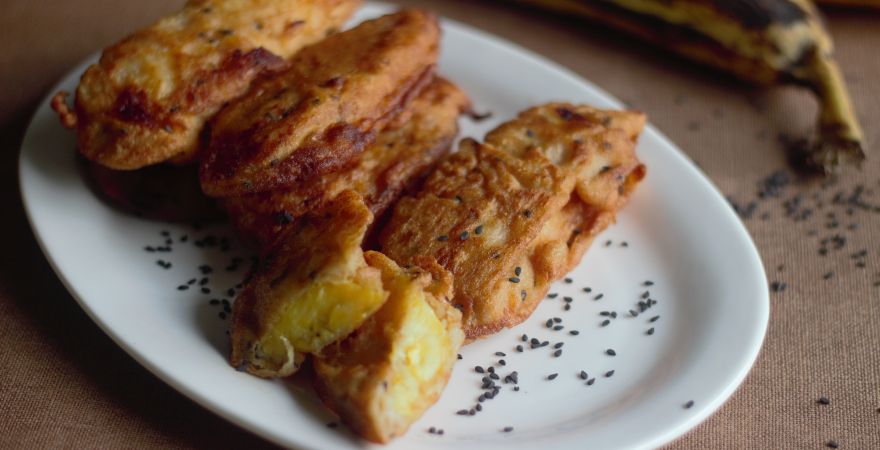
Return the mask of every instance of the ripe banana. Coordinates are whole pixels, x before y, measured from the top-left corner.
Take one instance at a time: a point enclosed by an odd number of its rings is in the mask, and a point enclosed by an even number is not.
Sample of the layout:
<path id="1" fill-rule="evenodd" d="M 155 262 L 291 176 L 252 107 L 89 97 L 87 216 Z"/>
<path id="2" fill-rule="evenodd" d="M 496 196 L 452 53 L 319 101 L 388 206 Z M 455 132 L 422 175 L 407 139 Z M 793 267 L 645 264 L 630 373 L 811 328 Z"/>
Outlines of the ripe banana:
<path id="1" fill-rule="evenodd" d="M 778 83 L 794 83 L 811 89 L 818 98 L 820 109 L 816 139 L 803 153 L 805 162 L 828 173 L 847 163 L 859 163 L 865 158 L 862 131 L 852 108 L 849 95 L 836 62 L 832 58 L 832 42 L 814 5 L 808 0 L 513 0 L 565 13 L 574 14 L 605 23 L 651 42 L 657 42 L 686 57 L 720 68 L 748 81 L 763 85 Z"/>

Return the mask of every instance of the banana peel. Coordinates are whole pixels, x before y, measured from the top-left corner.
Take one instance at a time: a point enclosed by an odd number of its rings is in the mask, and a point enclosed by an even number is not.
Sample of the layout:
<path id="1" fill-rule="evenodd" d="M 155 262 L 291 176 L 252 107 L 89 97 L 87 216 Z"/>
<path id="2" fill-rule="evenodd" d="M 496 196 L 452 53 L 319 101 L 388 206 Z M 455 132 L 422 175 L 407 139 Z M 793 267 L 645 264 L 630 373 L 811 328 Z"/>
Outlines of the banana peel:
<path id="1" fill-rule="evenodd" d="M 651 42 L 656 42 L 685 57 L 724 70 L 746 81 L 765 86 L 777 84 L 797 84 L 812 90 L 820 105 L 816 135 L 812 143 L 800 151 L 798 156 L 809 166 L 830 174 L 847 165 L 857 165 L 865 159 L 862 130 L 852 107 L 850 97 L 839 69 L 833 58 L 833 44 L 813 3 L 807 0 L 606 0 L 596 1 L 574 0 L 511 0 L 598 21 Z"/>

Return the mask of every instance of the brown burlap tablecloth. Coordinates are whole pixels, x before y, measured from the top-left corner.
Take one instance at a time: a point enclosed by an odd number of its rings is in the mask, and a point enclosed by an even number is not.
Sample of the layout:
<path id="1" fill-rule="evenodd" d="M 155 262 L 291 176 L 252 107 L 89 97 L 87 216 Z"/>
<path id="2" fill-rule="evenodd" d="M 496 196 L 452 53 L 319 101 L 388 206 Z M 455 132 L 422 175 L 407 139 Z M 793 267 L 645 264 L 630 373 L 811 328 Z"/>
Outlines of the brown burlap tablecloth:
<path id="1" fill-rule="evenodd" d="M 867 135 L 868 162 L 861 171 L 849 170 L 839 180 L 825 184 L 800 178 L 787 170 L 782 143 L 787 136 L 804 136 L 812 128 L 816 105 L 809 96 L 790 87 L 759 91 L 602 28 L 526 9 L 506 7 L 494 2 L 423 0 L 399 3 L 422 6 L 514 41 L 571 68 L 637 109 L 645 111 L 653 123 L 682 148 L 743 211 L 743 219 L 758 246 L 770 281 L 780 288 L 771 293 L 771 317 L 764 348 L 746 381 L 720 411 L 670 448 L 822 448 L 832 439 L 843 448 L 880 449 L 880 207 L 880 131 L 880 13 L 828 10 L 828 24 L 837 44 L 837 55 Z M 257 447 L 270 445 L 194 404 L 140 367 L 94 325 L 61 285 L 39 250 L 24 216 L 17 186 L 17 158 L 20 139 L 36 103 L 59 78 L 87 55 L 179 6 L 183 1 L 54 0 L 50 1 L 6 0 L 0 6 L 0 38 L 2 149 L 0 203 L 7 208 L 0 224 L 3 262 L 0 287 L 0 447 L 136 448 L 183 447 Z M 827 406 L 816 403 L 823 396 L 831 401 Z"/>

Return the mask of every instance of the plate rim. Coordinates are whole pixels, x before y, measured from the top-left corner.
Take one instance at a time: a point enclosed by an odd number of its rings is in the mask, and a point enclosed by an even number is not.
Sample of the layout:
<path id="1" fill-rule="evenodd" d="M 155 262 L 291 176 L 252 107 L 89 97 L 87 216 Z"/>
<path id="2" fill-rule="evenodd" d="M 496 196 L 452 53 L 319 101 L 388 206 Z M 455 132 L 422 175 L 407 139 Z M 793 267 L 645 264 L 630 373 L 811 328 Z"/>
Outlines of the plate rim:
<path id="1" fill-rule="evenodd" d="M 97 50 L 64 74 L 40 100 L 27 123 L 18 155 L 18 188 L 29 226 L 45 259 L 65 288 L 87 315 L 112 341 L 152 374 L 178 392 L 207 410 L 253 434 L 283 447 L 293 444 L 303 448 L 319 449 L 321 444 L 308 438 L 307 433 L 301 436 L 302 440 L 295 442 L 243 414 L 238 413 L 191 389 L 174 375 L 145 356 L 136 346 L 128 345 L 112 327 L 101 319 L 90 305 L 73 287 L 72 283 L 60 269 L 48 249 L 34 217 L 35 206 L 25 193 L 27 181 L 22 175 L 27 161 L 25 154 L 27 139 L 34 122 L 43 108 L 66 81 L 77 76 L 100 55 L 101 50 Z M 689 432 L 716 412 L 739 388 L 757 360 L 766 337 L 769 321 L 770 300 L 764 265 L 754 241 L 744 224 L 731 208 L 725 208 L 726 221 L 733 222 L 737 233 L 749 243 L 748 252 L 756 273 L 760 273 L 761 297 L 756 300 L 759 333 L 752 335 L 743 359 L 747 361 L 731 379 L 730 383 L 708 404 L 687 420 L 659 435 L 649 436 L 635 447 L 640 448 L 661 447 Z M 499 51 L 524 59 L 583 87 L 593 95 L 617 109 L 622 109 L 624 105 L 612 95 L 567 67 L 505 38 L 459 21 L 440 16 L 443 30 L 452 30 L 470 39 L 477 39 Z M 684 152 L 649 122 L 643 131 L 674 151 L 669 153 L 719 202 L 727 203 L 721 191 L 708 177 Z M 383 2 L 367 1 L 360 11 L 374 8 L 376 13 L 382 13 L 400 6 Z"/>

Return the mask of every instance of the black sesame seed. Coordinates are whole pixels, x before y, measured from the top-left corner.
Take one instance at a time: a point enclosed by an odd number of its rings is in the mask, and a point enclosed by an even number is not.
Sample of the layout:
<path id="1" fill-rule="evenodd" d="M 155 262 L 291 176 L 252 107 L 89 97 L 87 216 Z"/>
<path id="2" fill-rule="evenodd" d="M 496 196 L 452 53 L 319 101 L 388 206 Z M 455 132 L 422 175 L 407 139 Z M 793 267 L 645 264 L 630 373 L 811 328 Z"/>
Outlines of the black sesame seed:
<path id="1" fill-rule="evenodd" d="M 564 346 L 564 342 L 559 342 L 553 345 L 554 348 L 558 349 Z"/>
<path id="2" fill-rule="evenodd" d="M 503 359 L 502 359 L 498 361 L 498 364 L 502 366 L 505 366 L 506 365 L 506 361 Z"/>
<path id="3" fill-rule="evenodd" d="M 464 409 L 460 410 L 459 410 L 455 413 L 458 415 L 467 415 L 468 413 L 468 411 Z"/>
<path id="4" fill-rule="evenodd" d="M 553 299 L 554 299 L 559 295 L 556 293 L 550 293 L 549 295 L 548 293 L 548 298 Z"/>
<path id="5" fill-rule="evenodd" d="M 643 284 L 645 286 L 650 286 L 654 285 L 654 282 L 649 280 L 645 280 Z"/>
<path id="6" fill-rule="evenodd" d="M 474 368 L 475 372 L 479 373 L 483 373 L 485 372 L 484 368 L 480 366 L 477 366 Z"/>
<path id="7" fill-rule="evenodd" d="M 562 321 L 562 319 L 558 317 L 553 317 L 552 320 L 555 323 L 561 323 Z"/>
<path id="8" fill-rule="evenodd" d="M 522 301 L 526 300 L 527 296 L 527 291 L 525 290 L 521 290 L 520 296 Z"/>
<path id="9" fill-rule="evenodd" d="M 181 285 L 177 287 L 177 290 L 182 291 L 189 289 L 189 286 L 185 285 Z"/>
<path id="10" fill-rule="evenodd" d="M 446 235 L 441 235 L 436 238 L 437 241 L 444 242 L 448 240 L 448 236 Z"/>
<path id="11" fill-rule="evenodd" d="M 693 400 L 689 400 L 688 402 L 684 404 L 684 408 L 686 409 L 689 409 L 694 406 L 694 402 Z"/>
<path id="12" fill-rule="evenodd" d="M 555 331 L 559 331 L 565 328 L 561 325 L 557 325 L 552 328 Z"/>
<path id="13" fill-rule="evenodd" d="M 620 246 L 623 247 L 628 247 L 628 242 L 624 241 L 622 242 L 621 242 Z"/>
<path id="14" fill-rule="evenodd" d="M 630 309 L 629 312 L 632 317 L 637 317 L 639 313 L 637 311 Z"/>
<path id="15" fill-rule="evenodd" d="M 549 345 L 549 341 L 543 341 L 540 346 L 543 347 L 547 346 Z"/>
<path id="16" fill-rule="evenodd" d="M 607 240 L 605 243 L 606 248 L 607 247 L 611 245 L 612 245 L 612 241 L 611 240 Z"/>
<path id="17" fill-rule="evenodd" d="M 566 277 L 565 279 L 564 277 L 564 282 L 568 284 L 569 284 L 573 282 L 572 278 L 570 278 Z"/>
<path id="18" fill-rule="evenodd" d="M 196 283 L 197 279 L 193 278 L 189 280 L 188 280 L 187 284 L 190 285 L 192 285 Z"/>
<path id="19" fill-rule="evenodd" d="M 830 448 L 839 448 L 839 444 L 838 442 L 834 440 L 829 440 L 826 445 Z"/>
<path id="20" fill-rule="evenodd" d="M 593 300 L 601 300 L 604 296 L 605 295 L 601 293 L 599 294 L 593 298 L 595 299 Z"/>
<path id="21" fill-rule="evenodd" d="M 602 321 L 600 325 L 602 327 L 604 327 L 610 324 L 610 320 L 609 320 L 605 319 L 607 320 Z"/>
<path id="22" fill-rule="evenodd" d="M 219 299 L 218 299 L 214 298 L 216 299 L 211 299 L 209 302 L 210 305 L 218 305 L 220 303 Z"/>
<path id="23" fill-rule="evenodd" d="M 563 297 L 563 301 L 567 303 L 571 303 L 573 300 L 573 298 L 571 297 L 565 296 L 567 297 Z"/>
<path id="24" fill-rule="evenodd" d="M 498 374 L 496 373 L 492 373 L 489 375 L 490 379 L 495 380 L 499 380 L 500 378 Z"/>
<path id="25" fill-rule="evenodd" d="M 199 281 L 199 285 L 201 286 L 205 286 L 209 281 L 210 280 L 206 277 L 204 277 Z"/>
<path id="26" fill-rule="evenodd" d="M 592 289 L 589 287 L 584 287 L 582 290 L 583 292 L 588 293 L 592 292 Z"/>
<path id="27" fill-rule="evenodd" d="M 517 352 L 523 352 L 523 347 L 522 345 L 518 345 L 515 347 Z"/>
<path id="28" fill-rule="evenodd" d="M 577 330 L 570 330 L 569 333 L 571 335 L 575 335 L 573 336 L 579 335 L 579 331 Z"/>
<path id="29" fill-rule="evenodd" d="M 513 390 L 515 391 L 519 391 L 520 390 L 519 386 L 514 386 Z"/>
<path id="30" fill-rule="evenodd" d="M 517 266 L 514 271 L 514 273 L 516 276 L 520 276 L 522 271 L 521 267 Z"/>
<path id="31" fill-rule="evenodd" d="M 558 357 L 561 356 L 563 352 L 562 349 L 557 349 L 553 354 L 554 357 Z"/>
<path id="32" fill-rule="evenodd" d="M 650 295 L 649 291 L 646 291 L 642 293 L 641 298 L 643 299 L 647 299 L 651 296 Z"/>
<path id="33" fill-rule="evenodd" d="M 505 432 L 511 432 L 513 431 L 513 427 L 509 426 L 505 427 L 504 427 L 502 431 Z"/>
<path id="34" fill-rule="evenodd" d="M 613 319 L 616 319 L 617 317 L 617 312 L 613 311 L 610 313 L 610 317 Z"/>
<path id="35" fill-rule="evenodd" d="M 822 396 L 816 402 L 822 405 L 826 405 L 830 404 L 830 400 L 826 397 Z"/>
<path id="36" fill-rule="evenodd" d="M 571 305 L 567 303 L 564 306 L 564 310 L 567 311 L 569 311 L 571 309 Z"/>
<path id="37" fill-rule="evenodd" d="M 523 211 L 523 215 L 527 218 L 531 218 L 532 216 L 532 211 L 529 209 L 527 209 Z"/>
<path id="38" fill-rule="evenodd" d="M 483 408 L 481 404 L 476 404 L 478 405 L 475 405 L 474 409 L 479 412 L 480 410 L 481 412 Z"/>
<path id="39" fill-rule="evenodd" d="M 521 280 L 517 277 L 510 277 L 509 280 L 510 282 L 515 283 L 519 283 L 520 281 Z"/>
<path id="40" fill-rule="evenodd" d="M 475 229 L 474 231 L 475 235 L 479 235 L 482 234 L 483 230 L 483 225 L 478 225 Z"/>
<path id="41" fill-rule="evenodd" d="M 586 385 L 590 386 L 594 384 L 596 379 L 594 378 L 590 378 L 592 379 L 587 380 Z"/>
<path id="42" fill-rule="evenodd" d="M 528 340 L 528 336 L 525 334 L 524 333 L 521 337 L 521 341 L 523 342 L 527 342 Z"/>
<path id="43" fill-rule="evenodd" d="M 457 358 L 458 360 L 462 360 L 463 358 L 461 354 L 457 354 Z"/>
<path id="44" fill-rule="evenodd" d="M 436 428 L 432 426 L 428 430 L 428 432 L 433 434 L 434 433 L 436 432 Z M 328 426 L 330 425 L 329 423 Z"/>
<path id="45" fill-rule="evenodd" d="M 652 327 L 653 328 L 649 328 L 646 332 L 647 335 L 653 335 L 655 331 L 656 330 Z"/>
<path id="46" fill-rule="evenodd" d="M 554 323 L 552 319 L 548 319 L 545 323 L 545 325 L 547 328 L 551 328 L 553 326 L 553 322 Z"/>
<path id="47" fill-rule="evenodd" d="M 463 231 L 460 235 L 459 237 L 461 241 L 467 240 L 469 236 L 469 232 L 467 231 Z"/>
<path id="48" fill-rule="evenodd" d="M 614 370 L 611 370 L 607 372 L 603 375 L 607 378 L 613 376 L 615 372 Z"/>
<path id="49" fill-rule="evenodd" d="M 601 316 L 610 316 L 610 312 L 608 311 L 602 311 L 598 314 Z"/>
<path id="50" fill-rule="evenodd" d="M 660 317 L 661 316 L 657 315 L 649 319 L 649 322 L 652 323 L 657 321 Z"/>
<path id="51" fill-rule="evenodd" d="M 503 357 L 507 355 L 503 352 L 497 351 L 499 352 L 495 352 L 495 356 Z"/>
<path id="52" fill-rule="evenodd" d="M 548 381 L 549 380 L 554 380 L 558 375 L 558 373 L 554 373 L 547 376 Z"/>
<path id="53" fill-rule="evenodd" d="M 612 349 L 608 348 L 605 353 L 610 356 L 616 356 L 616 352 Z"/>

